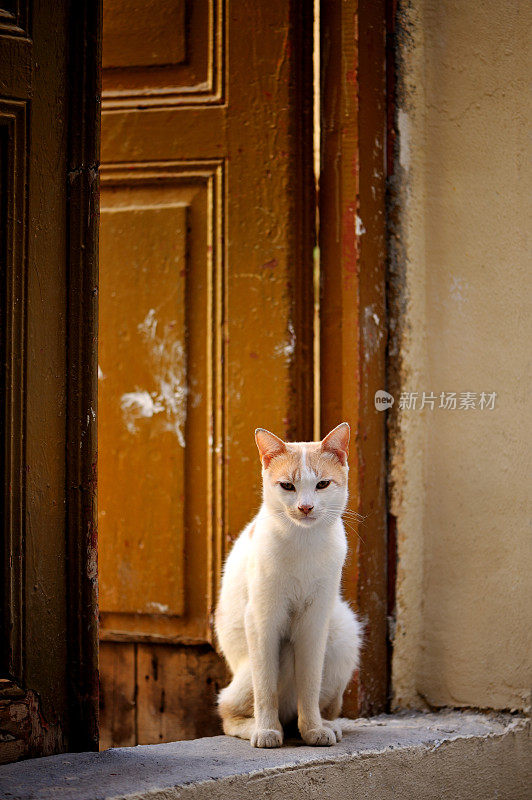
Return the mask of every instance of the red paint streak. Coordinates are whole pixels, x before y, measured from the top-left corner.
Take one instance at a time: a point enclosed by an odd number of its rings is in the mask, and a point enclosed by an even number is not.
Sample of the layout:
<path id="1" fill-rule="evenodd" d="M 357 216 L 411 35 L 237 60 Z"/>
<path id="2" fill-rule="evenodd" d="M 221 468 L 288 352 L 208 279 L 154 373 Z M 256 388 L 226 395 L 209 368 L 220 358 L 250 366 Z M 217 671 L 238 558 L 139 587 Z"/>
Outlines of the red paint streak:
<path id="1" fill-rule="evenodd" d="M 278 262 L 276 258 L 274 258 L 266 262 L 261 265 L 261 269 L 268 269 L 272 270 L 276 268 L 278 266 Z"/>
<path id="2" fill-rule="evenodd" d="M 346 79 L 349 84 L 357 88 L 358 84 L 357 69 L 355 68 L 346 72 Z"/>
<path id="3" fill-rule="evenodd" d="M 350 283 L 351 278 L 358 274 L 358 265 L 359 259 L 358 242 L 356 234 L 356 203 L 352 202 L 347 207 L 342 216 L 342 260 L 345 275 Z"/>

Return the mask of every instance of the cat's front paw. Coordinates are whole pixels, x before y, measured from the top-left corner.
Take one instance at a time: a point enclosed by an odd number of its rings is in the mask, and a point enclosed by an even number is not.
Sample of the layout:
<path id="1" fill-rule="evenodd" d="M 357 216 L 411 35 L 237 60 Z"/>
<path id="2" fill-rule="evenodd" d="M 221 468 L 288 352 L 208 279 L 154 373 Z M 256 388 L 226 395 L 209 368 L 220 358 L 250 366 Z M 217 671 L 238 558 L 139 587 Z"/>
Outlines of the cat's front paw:
<path id="1" fill-rule="evenodd" d="M 337 738 L 334 730 L 323 723 L 323 726 L 301 731 L 301 734 L 303 739 L 306 744 L 316 746 L 331 746 L 337 743 Z"/>
<path id="2" fill-rule="evenodd" d="M 335 735 L 337 743 L 342 740 L 342 729 L 340 723 L 336 720 L 323 720 L 323 725 L 326 727 L 331 729 Z"/>
<path id="3" fill-rule="evenodd" d="M 271 748 L 280 747 L 283 743 L 283 739 L 282 735 L 278 730 L 272 729 L 266 729 L 256 728 L 251 737 L 251 745 L 260 748 Z"/>

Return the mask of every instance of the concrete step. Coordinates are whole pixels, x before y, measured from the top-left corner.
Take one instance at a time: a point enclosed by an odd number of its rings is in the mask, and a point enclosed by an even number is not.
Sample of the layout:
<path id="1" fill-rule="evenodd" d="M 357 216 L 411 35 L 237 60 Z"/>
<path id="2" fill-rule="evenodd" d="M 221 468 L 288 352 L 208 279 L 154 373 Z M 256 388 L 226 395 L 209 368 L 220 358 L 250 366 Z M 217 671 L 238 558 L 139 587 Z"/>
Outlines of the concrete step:
<path id="1" fill-rule="evenodd" d="M 102 752 L 58 755 L 0 766 L 0 800 L 107 800 L 111 798 L 134 798 L 138 800 L 213 800 L 258 800 L 262 798 L 324 800 L 440 800 L 445 797 L 454 800 L 532 800 L 531 753 L 528 721 L 521 716 L 452 711 L 436 713 L 402 713 L 352 721 L 341 743 L 329 748 L 310 747 L 291 739 L 282 748 L 271 750 L 253 749 L 248 742 L 223 736 L 164 744 L 115 749 Z"/>

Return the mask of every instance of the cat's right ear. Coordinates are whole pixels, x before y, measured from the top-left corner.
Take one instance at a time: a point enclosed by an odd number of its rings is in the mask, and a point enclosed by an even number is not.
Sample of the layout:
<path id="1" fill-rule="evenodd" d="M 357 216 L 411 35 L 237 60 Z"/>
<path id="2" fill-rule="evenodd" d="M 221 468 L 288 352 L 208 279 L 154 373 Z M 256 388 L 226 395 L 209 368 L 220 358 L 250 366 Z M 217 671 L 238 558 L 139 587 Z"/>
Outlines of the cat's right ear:
<path id="1" fill-rule="evenodd" d="M 265 469 L 269 466 L 270 461 L 276 456 L 286 451 L 285 443 L 277 436 L 265 429 L 257 428 L 255 431 L 255 439 L 262 463 L 262 464 Z"/>

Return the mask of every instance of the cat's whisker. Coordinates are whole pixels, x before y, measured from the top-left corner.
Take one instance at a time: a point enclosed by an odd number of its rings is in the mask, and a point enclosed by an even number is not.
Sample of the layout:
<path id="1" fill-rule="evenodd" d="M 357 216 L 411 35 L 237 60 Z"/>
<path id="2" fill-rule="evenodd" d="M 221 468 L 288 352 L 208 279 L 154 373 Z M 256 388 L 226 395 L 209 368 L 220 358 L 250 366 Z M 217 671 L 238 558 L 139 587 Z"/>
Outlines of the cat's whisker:
<path id="1" fill-rule="evenodd" d="M 365 541 L 354 527 L 348 523 L 344 521 L 344 523 L 358 538 L 365 546 Z"/>
<path id="2" fill-rule="evenodd" d="M 344 518 L 347 519 L 358 524 L 363 525 L 365 524 L 365 520 L 361 519 L 357 517 L 352 517 L 348 515 Z"/>
<path id="3" fill-rule="evenodd" d="M 349 508 L 345 508 L 342 513 L 344 514 L 348 514 L 356 517 L 361 520 L 365 520 L 366 519 L 368 515 L 363 515 L 358 512 L 353 510 Z M 339 511 L 340 509 L 341 508 L 331 507 L 331 509 L 334 508 L 334 510 Z"/>
<path id="4" fill-rule="evenodd" d="M 341 508 L 327 507 L 325 510 L 329 511 L 359 522 L 364 523 L 367 518 L 367 514 L 366 516 L 361 515 L 357 512 L 352 511 L 348 509 L 342 510 Z"/>
<path id="5" fill-rule="evenodd" d="M 328 511 L 332 511 L 347 517 L 363 524 L 368 518 L 369 514 L 363 515 L 358 513 L 358 511 L 353 511 L 348 508 L 342 511 L 341 507 L 328 506 L 327 509 Z"/>
<path id="6" fill-rule="evenodd" d="M 355 520 L 347 518 L 349 519 L 343 519 L 344 525 L 358 537 L 361 542 L 365 545 L 365 541 L 358 531 L 355 527 L 355 523 L 360 523 L 360 520 L 356 519 Z M 335 518 L 337 518 L 337 514 L 328 507 L 323 516 L 324 521 L 334 521 Z"/>

